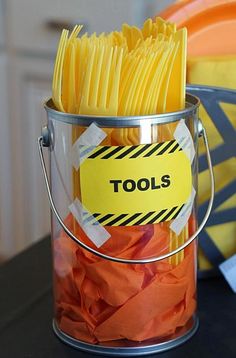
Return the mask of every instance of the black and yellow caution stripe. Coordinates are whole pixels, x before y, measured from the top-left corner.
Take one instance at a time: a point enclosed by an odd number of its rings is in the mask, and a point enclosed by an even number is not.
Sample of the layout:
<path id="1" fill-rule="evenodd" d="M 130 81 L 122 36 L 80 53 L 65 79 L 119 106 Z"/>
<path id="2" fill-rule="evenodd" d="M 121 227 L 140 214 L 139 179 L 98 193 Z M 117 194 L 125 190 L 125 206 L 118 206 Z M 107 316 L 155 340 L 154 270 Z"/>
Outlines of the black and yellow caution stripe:
<path id="1" fill-rule="evenodd" d="M 116 159 L 122 159 L 124 158 L 133 159 L 141 157 L 146 158 L 155 155 L 173 154 L 177 151 L 183 150 L 179 143 L 175 140 L 174 140 L 164 142 L 151 144 L 143 144 L 131 146 L 100 146 L 96 147 L 88 157 L 88 159 L 111 159 L 109 158 Z"/>
<path id="2" fill-rule="evenodd" d="M 173 220 L 178 216 L 180 212 L 184 205 L 184 204 L 179 206 L 175 206 L 170 209 L 164 209 L 158 212 L 152 211 L 145 213 L 140 212 L 136 213 L 129 214 L 125 213 L 121 214 L 111 214 L 113 213 L 106 214 L 96 213 L 92 214 L 87 212 L 83 214 L 83 221 L 85 225 L 90 224 L 94 225 L 99 223 L 103 226 L 126 226 L 145 225 L 158 223 Z"/>

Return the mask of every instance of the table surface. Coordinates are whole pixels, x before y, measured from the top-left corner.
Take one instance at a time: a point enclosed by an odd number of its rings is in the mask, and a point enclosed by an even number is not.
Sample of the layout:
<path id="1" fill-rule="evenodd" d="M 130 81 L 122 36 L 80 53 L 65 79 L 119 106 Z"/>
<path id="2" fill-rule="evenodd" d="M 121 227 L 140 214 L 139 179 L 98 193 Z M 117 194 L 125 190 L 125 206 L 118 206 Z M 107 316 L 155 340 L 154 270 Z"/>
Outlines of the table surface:
<path id="1" fill-rule="evenodd" d="M 27 250 L 0 267 L 0 358 L 50 358 L 79 357 L 86 358 L 98 356 L 81 352 L 62 343 L 55 336 L 51 327 L 52 314 L 51 267 L 50 238 L 47 238 L 34 245 Z M 152 355 L 151 357 L 166 358 L 185 358 L 220 357 L 227 358 L 236 357 L 236 297 L 222 278 L 215 278 L 198 282 L 198 297 L 200 328 L 193 338 L 181 346 L 167 352 Z"/>

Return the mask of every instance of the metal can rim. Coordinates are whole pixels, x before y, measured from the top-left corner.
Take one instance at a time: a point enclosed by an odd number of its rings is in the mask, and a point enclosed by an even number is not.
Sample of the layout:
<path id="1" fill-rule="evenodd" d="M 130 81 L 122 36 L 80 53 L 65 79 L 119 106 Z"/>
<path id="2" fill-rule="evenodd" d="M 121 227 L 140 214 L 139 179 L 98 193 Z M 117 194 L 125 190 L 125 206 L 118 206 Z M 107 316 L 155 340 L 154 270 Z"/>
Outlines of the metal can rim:
<path id="1" fill-rule="evenodd" d="M 72 114 L 61 112 L 55 109 L 52 98 L 51 98 L 45 102 L 44 106 L 48 114 L 49 118 L 58 121 L 73 125 L 87 126 L 94 122 L 99 126 L 104 127 L 140 127 L 143 123 L 151 125 L 160 124 L 164 124 L 178 121 L 182 118 L 187 118 L 196 114 L 198 108 L 200 104 L 199 98 L 191 94 L 187 93 L 186 96 L 186 105 L 185 109 L 178 111 L 173 112 L 169 112 L 162 114 L 134 116 L 96 116 L 86 115 Z"/>

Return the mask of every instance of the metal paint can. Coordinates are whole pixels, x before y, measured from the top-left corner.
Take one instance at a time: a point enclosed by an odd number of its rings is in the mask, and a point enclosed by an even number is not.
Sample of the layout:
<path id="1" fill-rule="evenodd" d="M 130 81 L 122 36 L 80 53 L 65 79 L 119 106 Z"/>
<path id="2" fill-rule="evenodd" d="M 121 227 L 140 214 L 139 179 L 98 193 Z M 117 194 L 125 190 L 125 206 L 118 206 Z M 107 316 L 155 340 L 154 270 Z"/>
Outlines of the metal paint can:
<path id="1" fill-rule="evenodd" d="M 53 329 L 61 340 L 76 348 L 105 356 L 139 356 L 168 350 L 185 342 L 196 332 L 198 325 L 196 309 L 197 236 L 204 226 L 210 214 L 214 195 L 214 182 L 210 155 L 206 133 L 198 117 L 199 99 L 187 93 L 185 110 L 157 115 L 130 117 L 96 117 L 67 114 L 56 111 L 50 99 L 45 106 L 48 117 L 48 123 L 38 140 L 40 158 L 52 211 L 52 241 L 54 284 L 54 312 Z M 198 227 L 196 216 L 196 202 L 198 166 L 198 138 L 202 136 L 205 143 L 211 183 L 211 197 L 203 222 Z M 50 183 L 48 178 L 43 153 L 43 145 L 50 149 Z"/>

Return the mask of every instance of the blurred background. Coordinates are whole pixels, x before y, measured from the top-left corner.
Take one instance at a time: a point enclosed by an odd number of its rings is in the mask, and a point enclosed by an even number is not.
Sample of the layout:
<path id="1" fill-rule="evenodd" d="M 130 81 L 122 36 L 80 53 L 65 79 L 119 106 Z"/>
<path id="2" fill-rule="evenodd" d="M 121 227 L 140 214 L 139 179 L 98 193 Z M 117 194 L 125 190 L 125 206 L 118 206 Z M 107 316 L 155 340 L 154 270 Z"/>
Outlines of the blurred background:
<path id="1" fill-rule="evenodd" d="M 45 189 L 38 156 L 36 141 L 41 132 L 41 127 L 46 121 L 43 103 L 51 94 L 51 87 L 54 59 L 58 41 L 62 28 L 71 28 L 76 24 L 83 24 L 85 32 L 98 32 L 109 31 L 120 28 L 123 22 L 140 26 L 147 17 L 152 17 L 173 2 L 173 0 L 49 0 L 0 0 L 0 106 L 1 110 L 0 121 L 0 262 L 14 255 L 46 235 L 50 233 L 50 218 L 49 205 Z"/>

